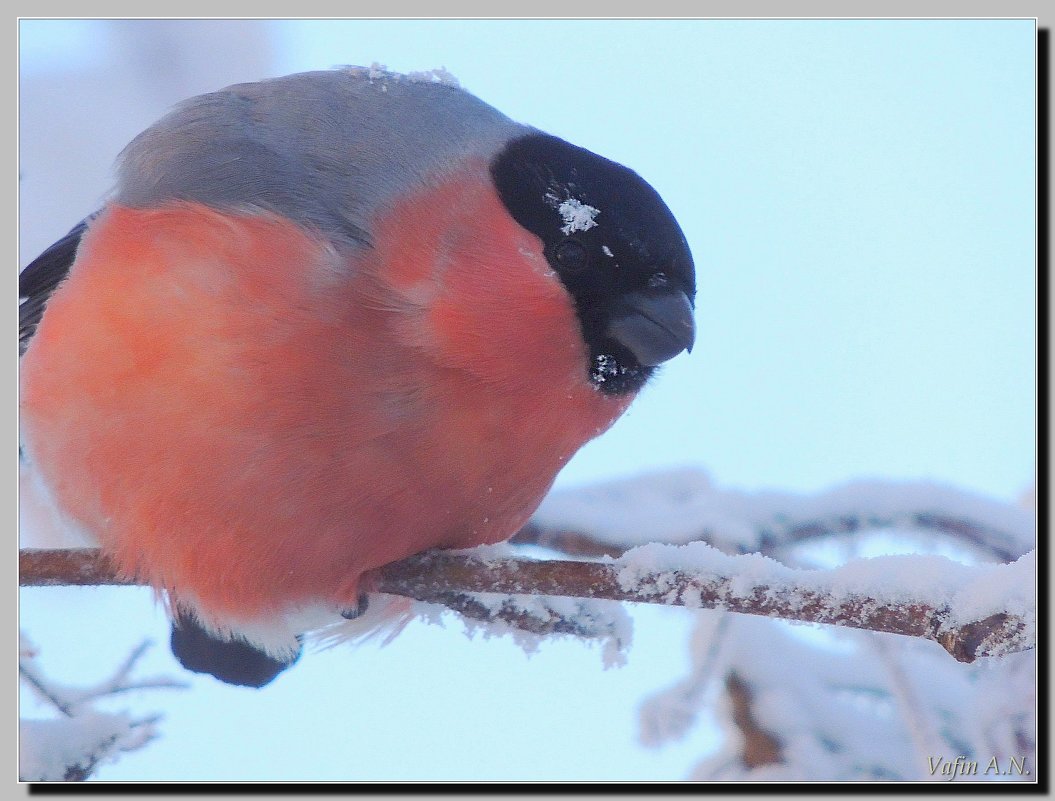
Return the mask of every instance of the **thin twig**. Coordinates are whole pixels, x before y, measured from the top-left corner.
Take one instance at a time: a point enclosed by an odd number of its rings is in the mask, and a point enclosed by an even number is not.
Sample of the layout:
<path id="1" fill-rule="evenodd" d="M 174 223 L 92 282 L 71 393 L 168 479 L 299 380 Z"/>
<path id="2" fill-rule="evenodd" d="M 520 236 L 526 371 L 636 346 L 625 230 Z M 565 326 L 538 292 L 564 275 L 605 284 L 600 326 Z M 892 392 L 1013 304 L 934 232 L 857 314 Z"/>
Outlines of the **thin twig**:
<path id="1" fill-rule="evenodd" d="M 895 653 L 886 639 L 870 634 L 869 642 L 886 672 L 887 683 L 916 752 L 917 758 L 917 780 L 935 780 L 933 774 L 927 775 L 922 768 L 928 757 L 946 752 L 947 745 L 939 735 L 929 716 L 930 708 L 921 702 L 911 680 L 900 661 L 903 652 Z"/>
<path id="2" fill-rule="evenodd" d="M 164 678 L 143 679 L 138 681 L 130 680 L 130 676 L 140 660 L 152 643 L 149 639 L 140 643 L 128 656 L 110 678 L 93 688 L 81 691 L 75 698 L 75 703 L 82 704 L 96 699 L 144 689 L 185 689 L 190 686 L 186 683 Z"/>
<path id="3" fill-rule="evenodd" d="M 731 716 L 743 739 L 740 757 L 744 767 L 751 769 L 784 763 L 782 743 L 777 736 L 763 727 L 756 718 L 752 703 L 754 694 L 748 684 L 734 671 L 730 671 L 726 677 L 725 684 L 731 707 Z"/>
<path id="4" fill-rule="evenodd" d="M 47 684 L 26 661 L 19 660 L 19 674 L 39 695 L 50 703 L 65 717 L 70 718 L 74 716 L 71 705 L 63 700 L 47 686 Z"/>

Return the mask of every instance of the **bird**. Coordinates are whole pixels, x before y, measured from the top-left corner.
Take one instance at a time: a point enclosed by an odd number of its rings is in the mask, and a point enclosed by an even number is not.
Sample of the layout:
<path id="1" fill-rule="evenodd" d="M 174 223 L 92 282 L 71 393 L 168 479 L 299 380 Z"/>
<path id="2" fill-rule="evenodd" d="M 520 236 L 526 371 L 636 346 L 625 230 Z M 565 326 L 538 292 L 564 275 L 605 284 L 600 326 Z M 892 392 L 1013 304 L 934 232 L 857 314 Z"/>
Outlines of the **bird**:
<path id="1" fill-rule="evenodd" d="M 371 615 L 381 567 L 429 549 L 461 549 L 506 541 L 525 524 L 573 453 L 614 424 L 661 365 L 695 344 L 696 273 L 683 230 L 657 191 L 633 170 L 527 124 L 516 122 L 442 75 L 399 74 L 375 66 L 334 68 L 239 84 L 186 100 L 133 139 L 117 157 L 114 185 L 103 204 L 20 272 L 20 450 L 64 521 L 102 549 L 118 571 L 152 586 L 172 618 L 171 650 L 185 668 L 237 686 L 264 687 L 300 658 L 305 632 L 325 621 Z"/>

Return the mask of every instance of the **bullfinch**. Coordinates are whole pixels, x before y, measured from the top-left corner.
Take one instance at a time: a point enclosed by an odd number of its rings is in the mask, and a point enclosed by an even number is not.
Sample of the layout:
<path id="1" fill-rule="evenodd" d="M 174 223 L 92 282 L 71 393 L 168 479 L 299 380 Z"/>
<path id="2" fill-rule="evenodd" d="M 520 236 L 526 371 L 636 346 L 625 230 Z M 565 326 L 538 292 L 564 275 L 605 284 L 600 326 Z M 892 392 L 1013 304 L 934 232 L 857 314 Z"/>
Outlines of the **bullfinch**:
<path id="1" fill-rule="evenodd" d="M 20 401 L 23 453 L 65 520 L 104 549 L 119 572 L 154 586 L 173 618 L 172 651 L 186 667 L 238 685 L 263 686 L 298 657 L 304 631 L 365 612 L 379 567 L 430 548 L 469 548 L 507 540 L 527 521 L 570 456 L 613 424 L 660 365 L 694 344 L 694 261 L 677 220 L 654 189 L 629 168 L 509 118 L 452 83 L 372 69 L 342 68 L 237 85 L 184 102 L 133 140 L 118 157 L 116 186 L 105 205 L 25 268 L 20 277 Z"/>

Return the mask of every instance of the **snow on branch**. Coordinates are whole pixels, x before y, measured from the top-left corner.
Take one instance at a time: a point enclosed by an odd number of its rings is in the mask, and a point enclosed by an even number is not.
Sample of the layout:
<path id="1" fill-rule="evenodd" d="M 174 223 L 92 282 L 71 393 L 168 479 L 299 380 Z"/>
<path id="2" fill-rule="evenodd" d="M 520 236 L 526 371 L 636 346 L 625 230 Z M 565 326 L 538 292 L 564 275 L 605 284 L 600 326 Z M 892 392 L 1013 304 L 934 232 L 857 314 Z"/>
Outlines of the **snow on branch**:
<path id="1" fill-rule="evenodd" d="M 487 636 L 509 634 L 528 653 L 535 652 L 542 638 L 558 635 L 567 635 L 583 640 L 598 642 L 603 645 L 603 662 L 606 667 L 624 664 L 632 636 L 633 627 L 632 620 L 619 604 L 602 600 L 489 592 L 467 593 L 442 591 L 433 594 L 429 602 L 459 613 L 467 625 L 467 633 L 472 635 L 479 627 Z M 418 598 L 419 593 L 414 593 L 412 597 Z"/>
<path id="2" fill-rule="evenodd" d="M 708 706 L 722 732 L 717 750 L 707 753 L 688 776 L 693 781 L 949 781 L 936 764 L 968 758 L 981 766 L 973 780 L 1033 780 L 1013 767 L 1024 763 L 1035 776 L 1036 656 L 1028 651 L 965 666 L 956 663 L 921 639 L 897 638 L 853 630 L 809 631 L 753 616 L 729 615 L 716 660 L 712 658 L 716 614 L 699 613 L 690 653 L 696 673 L 706 662 L 713 677 L 707 690 L 685 699 L 682 680 L 651 697 L 642 709 L 642 739 L 664 734 L 657 746 L 685 737 L 686 730 L 664 726 L 655 713 L 680 720 L 697 717 Z M 994 759 L 1000 762 L 1000 775 L 986 768 Z M 877 658 L 877 647 L 890 658 Z M 899 664 L 892 674 L 891 659 Z"/>
<path id="3" fill-rule="evenodd" d="M 100 762 L 115 758 L 121 752 L 135 750 L 153 738 L 153 720 L 136 721 L 123 714 L 109 714 L 90 712 L 75 717 L 45 720 L 19 720 L 19 777 L 21 781 L 38 782 L 67 781 L 83 781 L 90 777 Z"/>
<path id="4" fill-rule="evenodd" d="M 944 536 L 981 554 L 985 559 L 1012 562 L 1035 546 L 1036 517 L 1032 511 L 932 482 L 856 481 L 811 496 L 772 491 L 748 492 L 716 486 L 707 473 L 698 469 L 686 469 L 629 478 L 587 487 L 554 491 L 547 496 L 527 527 L 513 538 L 514 543 L 541 545 L 574 556 L 617 556 L 634 546 L 657 541 L 680 544 L 703 540 L 727 553 L 761 553 L 775 555 L 788 546 L 820 538 L 888 528 L 910 529 Z"/>
<path id="5" fill-rule="evenodd" d="M 95 701 L 132 690 L 186 688 L 185 684 L 165 678 L 132 680 L 131 674 L 149 645 L 147 641 L 136 648 L 110 677 L 92 687 L 82 688 L 66 687 L 46 677 L 38 663 L 36 650 L 23 636 L 20 643 L 19 676 L 34 695 L 57 712 L 60 716 L 49 719 L 21 719 L 19 727 L 19 780 L 34 782 L 83 781 L 90 777 L 101 762 L 114 760 L 121 753 L 140 748 L 154 737 L 158 716 L 134 718 L 124 713 L 111 714 L 98 711 L 90 705 Z"/>
<path id="6" fill-rule="evenodd" d="M 630 550 L 619 559 L 594 562 L 487 558 L 470 551 L 425 553 L 381 568 L 378 591 L 445 605 L 466 592 L 601 599 L 717 609 L 795 621 L 822 623 L 933 639 L 961 662 L 1030 649 L 1036 642 L 1035 553 L 1031 552 L 1010 565 L 965 566 L 940 556 L 913 555 L 857 559 L 833 570 L 795 570 L 760 554 L 728 555 L 701 542 L 680 546 L 652 544 Z M 114 577 L 97 551 L 87 549 L 76 551 L 23 551 L 20 555 L 21 583 L 25 586 L 64 584 L 126 584 L 132 582 Z M 496 616 L 517 627 L 518 609 L 505 601 Z"/>

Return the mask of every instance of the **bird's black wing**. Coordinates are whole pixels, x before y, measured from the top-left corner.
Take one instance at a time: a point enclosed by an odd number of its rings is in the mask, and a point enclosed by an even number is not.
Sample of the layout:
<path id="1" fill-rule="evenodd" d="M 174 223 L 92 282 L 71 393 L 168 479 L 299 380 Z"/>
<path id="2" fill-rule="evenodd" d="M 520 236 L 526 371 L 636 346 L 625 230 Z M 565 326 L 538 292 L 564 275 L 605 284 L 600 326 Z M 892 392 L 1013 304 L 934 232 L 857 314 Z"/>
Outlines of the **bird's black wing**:
<path id="1" fill-rule="evenodd" d="M 69 233 L 48 248 L 19 274 L 19 354 L 24 353 L 41 319 L 48 300 L 56 288 L 66 277 L 75 258 L 82 237 L 94 215 L 77 224 Z"/>

